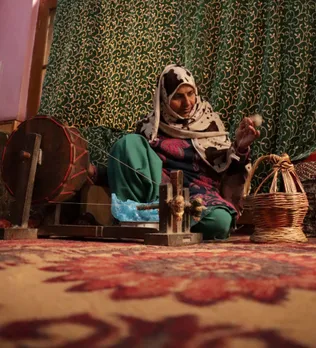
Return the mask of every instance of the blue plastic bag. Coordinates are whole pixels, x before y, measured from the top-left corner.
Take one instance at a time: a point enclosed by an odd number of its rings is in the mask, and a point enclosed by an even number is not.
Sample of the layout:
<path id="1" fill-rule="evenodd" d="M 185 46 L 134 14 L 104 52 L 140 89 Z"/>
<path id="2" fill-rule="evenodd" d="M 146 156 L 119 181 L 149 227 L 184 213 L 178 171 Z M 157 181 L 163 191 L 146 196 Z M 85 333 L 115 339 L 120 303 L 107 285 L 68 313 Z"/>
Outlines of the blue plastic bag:
<path id="1" fill-rule="evenodd" d="M 112 193 L 111 197 L 112 199 L 111 210 L 112 214 L 117 220 L 122 221 L 127 221 L 131 222 L 140 221 L 144 221 L 159 222 L 159 209 L 147 210 L 137 210 L 137 206 L 143 204 L 130 200 L 124 202 L 118 199 L 116 195 Z M 160 201 L 150 202 L 153 203 L 157 203 Z"/>

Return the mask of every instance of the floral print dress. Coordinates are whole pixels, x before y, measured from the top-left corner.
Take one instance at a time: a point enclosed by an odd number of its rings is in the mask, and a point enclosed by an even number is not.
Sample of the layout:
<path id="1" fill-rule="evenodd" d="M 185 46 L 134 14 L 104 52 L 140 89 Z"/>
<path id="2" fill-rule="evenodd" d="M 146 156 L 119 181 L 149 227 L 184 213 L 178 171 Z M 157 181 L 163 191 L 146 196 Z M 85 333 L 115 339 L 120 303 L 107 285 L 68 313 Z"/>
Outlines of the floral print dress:
<path id="1" fill-rule="evenodd" d="M 195 198 L 199 197 L 203 199 L 203 204 L 209 208 L 208 210 L 212 209 L 212 207 L 222 207 L 228 210 L 232 215 L 236 215 L 237 211 L 233 204 L 224 199 L 220 194 L 221 174 L 216 172 L 204 162 L 195 149 L 190 139 L 180 139 L 170 138 L 160 134 L 159 136 L 155 141 L 150 144 L 152 148 L 163 162 L 162 182 L 166 183 L 170 181 L 169 177 L 172 170 L 182 170 L 183 172 L 184 187 L 188 187 L 190 191 L 190 197 Z"/>

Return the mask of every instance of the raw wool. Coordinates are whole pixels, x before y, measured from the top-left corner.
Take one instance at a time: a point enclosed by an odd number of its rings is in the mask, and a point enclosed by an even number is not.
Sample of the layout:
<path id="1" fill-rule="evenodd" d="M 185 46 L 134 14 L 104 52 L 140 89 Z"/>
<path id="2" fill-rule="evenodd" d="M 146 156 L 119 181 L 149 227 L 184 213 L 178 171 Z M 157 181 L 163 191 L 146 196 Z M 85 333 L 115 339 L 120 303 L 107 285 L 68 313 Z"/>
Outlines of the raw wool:
<path id="1" fill-rule="evenodd" d="M 254 123 L 254 124 L 256 127 L 260 127 L 262 125 L 263 121 L 263 120 L 262 116 L 258 114 L 253 114 L 255 115 L 251 115 L 250 118 Z"/>
<path id="2" fill-rule="evenodd" d="M 177 195 L 169 204 L 172 213 L 177 221 L 181 221 L 182 218 L 184 214 L 185 208 L 185 204 L 184 197 L 180 195 Z"/>
<path id="3" fill-rule="evenodd" d="M 194 221 L 199 221 L 201 218 L 203 211 L 207 209 L 204 205 L 203 207 L 203 202 L 202 198 L 198 197 L 191 202 L 190 210 L 190 214 Z"/>

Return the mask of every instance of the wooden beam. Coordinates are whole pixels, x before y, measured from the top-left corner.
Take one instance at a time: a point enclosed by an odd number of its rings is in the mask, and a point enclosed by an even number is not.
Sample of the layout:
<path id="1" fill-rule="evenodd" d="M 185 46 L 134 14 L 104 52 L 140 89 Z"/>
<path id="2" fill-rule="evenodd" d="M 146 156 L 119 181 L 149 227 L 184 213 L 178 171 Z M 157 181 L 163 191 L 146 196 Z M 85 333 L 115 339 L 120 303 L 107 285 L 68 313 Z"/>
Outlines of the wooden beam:
<path id="1" fill-rule="evenodd" d="M 49 16 L 50 10 L 57 7 L 57 0 L 41 0 L 39 7 L 36 29 L 34 45 L 32 58 L 32 62 L 30 76 L 30 81 L 28 91 L 28 98 L 27 103 L 26 118 L 30 118 L 36 116 L 40 103 L 41 94 L 42 86 L 42 74 L 44 62 L 45 52 L 47 40 L 47 31 L 49 23 Z"/>
<path id="2" fill-rule="evenodd" d="M 17 225 L 23 228 L 27 228 L 30 211 L 35 178 L 39 155 L 41 139 L 41 135 L 33 133 L 27 135 L 25 147 L 23 148 L 21 145 L 21 152 L 16 156 L 20 156 L 20 162 L 18 170 L 20 174 L 20 178 L 17 183 L 15 195 L 15 201 L 13 207 L 11 221 L 13 225 Z"/>
<path id="3" fill-rule="evenodd" d="M 172 216 L 169 208 L 168 203 L 172 198 L 172 187 L 171 183 L 167 183 L 165 184 L 161 184 L 160 186 L 159 201 L 159 231 L 162 233 L 172 233 Z"/>
<path id="4" fill-rule="evenodd" d="M 55 237 L 80 237 L 93 238 L 116 239 L 124 239 L 143 240 L 148 233 L 152 234 L 158 232 L 158 230 L 154 228 L 138 227 L 130 227 L 110 226 L 78 225 L 51 225 L 49 226 L 42 226 L 39 230 L 38 235 L 44 237 L 54 236 Z"/>
<path id="5" fill-rule="evenodd" d="M 11 228 L 7 228 L 3 229 L 0 230 L 0 240 L 11 240 L 30 239 L 37 239 L 37 229 L 15 227 L 17 228 L 12 227 Z"/>
<path id="6" fill-rule="evenodd" d="M 175 171 L 171 171 L 170 176 L 172 186 L 173 190 L 173 197 L 178 196 L 183 194 L 183 173 L 180 169 Z M 175 233 L 181 233 L 182 229 L 183 219 L 179 220 L 178 220 L 173 217 L 172 220 L 172 232 Z"/>

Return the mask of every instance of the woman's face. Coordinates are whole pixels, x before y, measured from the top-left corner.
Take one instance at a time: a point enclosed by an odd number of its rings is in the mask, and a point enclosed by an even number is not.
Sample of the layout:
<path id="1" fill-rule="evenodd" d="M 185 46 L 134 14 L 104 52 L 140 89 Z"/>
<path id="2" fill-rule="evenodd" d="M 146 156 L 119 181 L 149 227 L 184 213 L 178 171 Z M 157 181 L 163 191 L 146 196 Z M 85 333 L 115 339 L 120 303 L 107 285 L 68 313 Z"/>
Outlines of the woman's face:
<path id="1" fill-rule="evenodd" d="M 190 117 L 190 113 L 195 105 L 196 99 L 195 91 L 193 87 L 189 85 L 184 84 L 179 87 L 174 95 L 170 101 L 170 105 L 171 109 L 177 113 L 179 115 L 184 118 L 188 118 Z"/>

